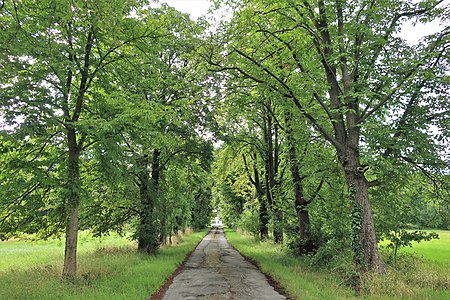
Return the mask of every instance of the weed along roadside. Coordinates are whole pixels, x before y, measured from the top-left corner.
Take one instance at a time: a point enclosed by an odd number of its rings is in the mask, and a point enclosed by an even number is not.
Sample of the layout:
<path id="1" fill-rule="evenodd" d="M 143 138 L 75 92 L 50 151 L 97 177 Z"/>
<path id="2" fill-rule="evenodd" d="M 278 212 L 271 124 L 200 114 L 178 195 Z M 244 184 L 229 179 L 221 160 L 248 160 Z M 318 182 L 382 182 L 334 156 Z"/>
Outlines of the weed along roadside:
<path id="1" fill-rule="evenodd" d="M 329 267 L 317 264 L 313 257 L 295 257 L 285 247 L 275 244 L 271 241 L 261 241 L 250 235 L 245 233 L 226 230 L 227 239 L 233 247 L 256 263 L 262 271 L 272 277 L 291 298 L 305 300 L 312 299 L 371 299 L 375 300 L 382 299 L 415 299 L 419 300 L 426 299 L 450 299 L 450 275 L 448 271 L 450 256 L 448 245 L 450 244 L 450 231 L 438 231 L 440 239 L 421 243 L 416 247 L 402 249 L 398 255 L 397 264 L 393 266 L 388 258 L 391 254 L 388 249 L 382 248 L 381 252 L 387 263 L 388 274 L 382 276 L 370 274 L 361 277 L 361 292 L 359 296 L 348 286 L 345 270 L 342 266 L 345 261 L 336 261 L 333 266 Z"/>
<path id="2" fill-rule="evenodd" d="M 115 235 L 101 239 L 89 237 L 83 233 L 80 240 L 78 275 L 74 282 L 67 282 L 60 277 L 62 243 L 57 240 L 50 240 L 43 242 L 15 241 L 0 242 L 0 299 L 85 299 L 146 299 L 158 291 L 165 282 L 207 233 L 207 229 L 199 232 L 189 233 L 180 237 L 179 243 L 162 247 L 157 255 L 153 256 L 137 253 L 135 244 L 125 238 Z"/>

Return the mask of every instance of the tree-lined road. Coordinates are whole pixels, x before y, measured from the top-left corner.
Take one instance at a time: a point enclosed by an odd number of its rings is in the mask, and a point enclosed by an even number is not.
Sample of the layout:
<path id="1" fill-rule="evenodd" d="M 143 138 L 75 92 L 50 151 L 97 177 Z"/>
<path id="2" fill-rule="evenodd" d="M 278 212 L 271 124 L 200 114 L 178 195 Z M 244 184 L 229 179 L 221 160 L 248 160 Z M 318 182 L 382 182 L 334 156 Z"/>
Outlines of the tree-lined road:
<path id="1" fill-rule="evenodd" d="M 228 243 L 222 230 L 211 230 L 209 234 L 199 244 L 186 263 L 182 272 L 176 276 L 162 299 L 167 300 L 192 299 L 241 299 L 239 300 L 250 299 L 268 300 L 287 299 L 274 290 L 274 289 L 268 282 L 265 276 L 253 265 L 247 261 L 234 249 Z"/>

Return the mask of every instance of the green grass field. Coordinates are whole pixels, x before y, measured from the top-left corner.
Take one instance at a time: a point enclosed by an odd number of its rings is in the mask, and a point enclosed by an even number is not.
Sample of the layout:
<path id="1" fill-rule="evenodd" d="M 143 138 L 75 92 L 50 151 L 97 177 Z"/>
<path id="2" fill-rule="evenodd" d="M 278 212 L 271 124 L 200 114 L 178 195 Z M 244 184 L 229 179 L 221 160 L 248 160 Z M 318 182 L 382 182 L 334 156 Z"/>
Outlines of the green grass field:
<path id="1" fill-rule="evenodd" d="M 227 231 L 226 235 L 232 245 L 245 255 L 254 259 L 258 264 L 263 272 L 270 275 L 281 284 L 292 298 L 305 300 L 312 299 L 392 299 L 450 299 L 450 264 L 450 231 L 437 231 L 440 235 L 440 239 L 421 243 L 411 248 L 402 248 L 401 253 L 415 252 L 418 259 L 410 256 L 402 256 L 399 260 L 403 265 L 394 268 L 388 266 L 388 274 L 383 276 L 366 275 L 362 277 L 362 293 L 357 297 L 354 291 L 346 286 L 341 278 L 329 270 L 317 268 L 311 265 L 310 257 L 293 258 L 285 249 L 270 242 L 261 242 L 248 235 L 242 235 L 232 231 Z"/>
<path id="2" fill-rule="evenodd" d="M 418 242 L 413 242 L 413 247 L 409 247 L 401 248 L 400 252 L 407 253 L 413 253 L 420 257 L 428 261 L 433 261 L 439 264 L 446 264 L 450 269 L 450 231 L 436 230 L 430 230 L 439 234 L 439 239 L 434 239 L 430 241 L 417 243 Z"/>
<path id="3" fill-rule="evenodd" d="M 78 276 L 76 282 L 67 282 L 61 278 L 64 247 L 64 241 L 55 240 L 38 242 L 20 241 L 14 241 L 0 242 L 0 299 L 117 299 L 146 299 L 158 290 L 165 281 L 207 232 L 203 231 L 182 237 L 180 244 L 162 248 L 157 256 L 150 256 L 136 253 L 136 245 L 125 238 L 117 236 L 112 236 L 99 239 L 95 239 L 83 232 L 80 236 L 78 263 Z"/>

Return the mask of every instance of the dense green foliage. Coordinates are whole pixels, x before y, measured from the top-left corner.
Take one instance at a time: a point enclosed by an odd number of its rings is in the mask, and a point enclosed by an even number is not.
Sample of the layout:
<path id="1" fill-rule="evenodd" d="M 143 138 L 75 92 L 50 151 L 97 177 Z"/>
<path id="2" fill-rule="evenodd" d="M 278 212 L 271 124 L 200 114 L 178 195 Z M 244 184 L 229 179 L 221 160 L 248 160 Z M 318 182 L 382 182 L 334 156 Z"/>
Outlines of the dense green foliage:
<path id="1" fill-rule="evenodd" d="M 449 8 L 437 1 L 408 2 L 400 1 L 238 1 L 226 1 L 235 11 L 231 20 L 222 22 L 212 40 L 219 42 L 215 48 L 205 50 L 204 56 L 225 83 L 224 96 L 219 109 L 222 113 L 219 120 L 226 129 L 226 143 L 217 156 L 220 169 L 216 189 L 222 204 L 224 218 L 232 217 L 231 225 L 240 224 L 256 236 L 259 221 L 259 236 L 264 237 L 265 223 L 271 228 L 274 240 L 280 242 L 284 233 L 293 239 L 288 243 L 297 254 L 312 253 L 329 261 L 350 247 L 356 272 L 371 270 L 377 273 L 385 273 L 376 239 L 393 237 L 392 233 L 412 227 L 433 227 L 448 228 L 448 166 L 449 28 L 445 27 L 415 44 L 407 43 L 398 33 L 405 22 L 414 21 L 426 23 L 435 20 L 448 21 Z M 269 212 L 269 222 L 265 216 L 262 211 Z"/>
<path id="2" fill-rule="evenodd" d="M 140 252 L 154 254 L 180 230 L 204 228 L 209 222 L 215 207 L 228 227 L 240 227 L 263 240 L 272 239 L 278 244 L 285 244 L 298 256 L 311 255 L 318 266 L 340 261 L 352 270 L 352 285 L 359 290 L 361 273 L 386 271 L 378 249 L 378 240 L 389 239 L 395 249 L 434 235 L 412 234 L 406 229 L 449 228 L 449 190 L 449 55 L 450 35 L 448 26 L 412 45 L 398 35 L 405 22 L 449 22 L 449 8 L 434 0 L 415 2 L 397 0 L 375 1 L 266 1 L 215 1 L 214 8 L 229 7 L 231 17 L 209 24 L 204 20 L 196 21 L 166 5 L 149 5 L 149 1 L 20 0 L 0 2 L 0 122 L 0 239 L 8 239 L 32 233 L 37 239 L 65 235 L 64 275 L 75 277 L 78 230 L 88 229 L 95 235 L 132 232 Z"/>
<path id="3" fill-rule="evenodd" d="M 209 173 L 212 145 L 202 137 L 210 118 L 205 100 L 208 95 L 204 72 L 198 70 L 194 53 L 202 28 L 185 15 L 165 5 L 155 8 L 145 6 L 146 1 L 97 1 L 93 3 L 82 1 L 21 1 L 17 3 L 4 3 L 0 12 L 2 23 L 1 44 L 1 108 L 2 128 L 0 137 L 2 170 L 0 174 L 1 182 L 0 238 L 5 239 L 24 234 L 36 234 L 42 238 L 65 233 L 66 239 L 64 274 L 71 277 L 76 273 L 77 229 L 91 229 L 97 236 L 113 231 L 133 230 L 139 243 L 139 250 L 154 254 L 171 235 L 190 226 L 202 228 L 209 222 L 210 207 L 207 202 L 211 187 Z"/>

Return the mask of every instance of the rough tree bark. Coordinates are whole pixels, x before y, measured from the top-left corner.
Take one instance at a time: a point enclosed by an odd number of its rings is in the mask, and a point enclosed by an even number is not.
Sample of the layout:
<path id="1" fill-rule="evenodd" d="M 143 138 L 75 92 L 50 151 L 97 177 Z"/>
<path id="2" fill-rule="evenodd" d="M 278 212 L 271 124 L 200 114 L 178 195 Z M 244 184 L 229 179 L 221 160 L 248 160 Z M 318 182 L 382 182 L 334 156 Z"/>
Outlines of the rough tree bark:
<path id="1" fill-rule="evenodd" d="M 66 80 L 66 85 L 64 95 L 64 104 L 63 108 L 64 118 L 64 125 L 67 131 L 68 157 L 68 174 L 67 183 L 68 189 L 66 197 L 66 234 L 65 251 L 63 271 L 63 276 L 67 278 L 72 278 L 76 277 L 77 261 L 78 219 L 78 211 L 80 199 L 81 183 L 79 167 L 79 160 L 83 145 L 83 137 L 77 142 L 77 131 L 74 125 L 79 120 L 82 110 L 85 95 L 89 85 L 88 81 L 89 79 L 90 58 L 94 40 L 94 36 L 91 27 L 87 35 L 83 61 L 84 63 L 81 72 L 81 78 L 75 105 L 72 115 L 70 114 L 69 103 L 69 96 L 73 78 L 73 72 L 69 68 Z M 73 62 L 74 56 L 69 53 L 69 60 Z"/>
<path id="2" fill-rule="evenodd" d="M 150 254 L 156 254 L 159 247 L 159 235 L 160 231 L 156 217 L 156 210 L 155 212 L 160 173 L 159 162 L 160 151 L 156 149 L 153 152 L 151 177 L 148 171 L 149 158 L 148 155 L 143 155 L 138 162 L 139 168 L 139 180 L 141 208 L 140 213 L 140 224 L 137 231 L 138 249 L 139 252 L 144 252 Z"/>
<path id="3" fill-rule="evenodd" d="M 361 166 L 357 152 L 350 149 L 343 153 L 339 153 L 339 160 L 344 169 L 345 177 L 348 190 L 349 199 L 352 206 L 352 243 L 353 259 L 356 269 L 363 272 L 370 271 L 380 274 L 385 274 L 385 267 L 379 254 L 371 206 L 368 192 L 369 184 L 364 174 L 366 170 L 365 167 Z"/>
<path id="4" fill-rule="evenodd" d="M 76 257 L 77 253 L 78 227 L 78 211 L 80 196 L 81 185 L 79 167 L 79 150 L 76 138 L 76 133 L 74 128 L 69 128 L 67 135 L 68 149 L 69 147 L 68 158 L 68 183 L 66 209 L 67 216 L 66 217 L 66 231 L 65 250 L 63 272 L 63 276 L 67 278 L 72 278 L 76 275 L 77 263 Z"/>
<path id="5" fill-rule="evenodd" d="M 319 54 L 329 87 L 328 91 L 330 104 L 329 115 L 334 131 L 333 139 L 322 130 L 322 134 L 334 145 L 339 156 L 340 163 L 344 171 L 350 200 L 353 208 L 352 215 L 352 242 L 353 260 L 357 271 L 371 271 L 381 274 L 385 273 L 385 267 L 379 255 L 371 206 L 369 201 L 368 182 L 364 175 L 365 168 L 361 166 L 359 154 L 360 128 L 361 117 L 359 103 L 359 99 L 352 96 L 352 85 L 356 84 L 357 70 L 349 73 L 346 55 L 341 56 L 339 63 L 334 62 L 335 51 L 344 53 L 342 47 L 334 49 L 324 0 L 318 0 L 318 17 L 315 24 L 316 28 L 320 34 L 321 41 L 316 43 L 316 48 Z M 342 2 L 336 1 L 337 30 L 338 43 L 345 36 Z M 341 80 L 337 77 L 339 65 Z M 347 109 L 342 110 L 343 106 Z"/>
<path id="6" fill-rule="evenodd" d="M 253 162 L 253 177 L 252 177 L 248 167 L 247 160 L 244 154 L 243 157 L 244 163 L 247 171 L 248 177 L 250 181 L 253 185 L 255 187 L 256 195 L 259 205 L 259 235 L 262 240 L 267 239 L 269 235 L 268 228 L 269 218 L 267 201 L 264 197 L 265 193 L 260 177 L 258 168 L 256 163 L 257 157 L 256 154 L 252 156 Z"/>

